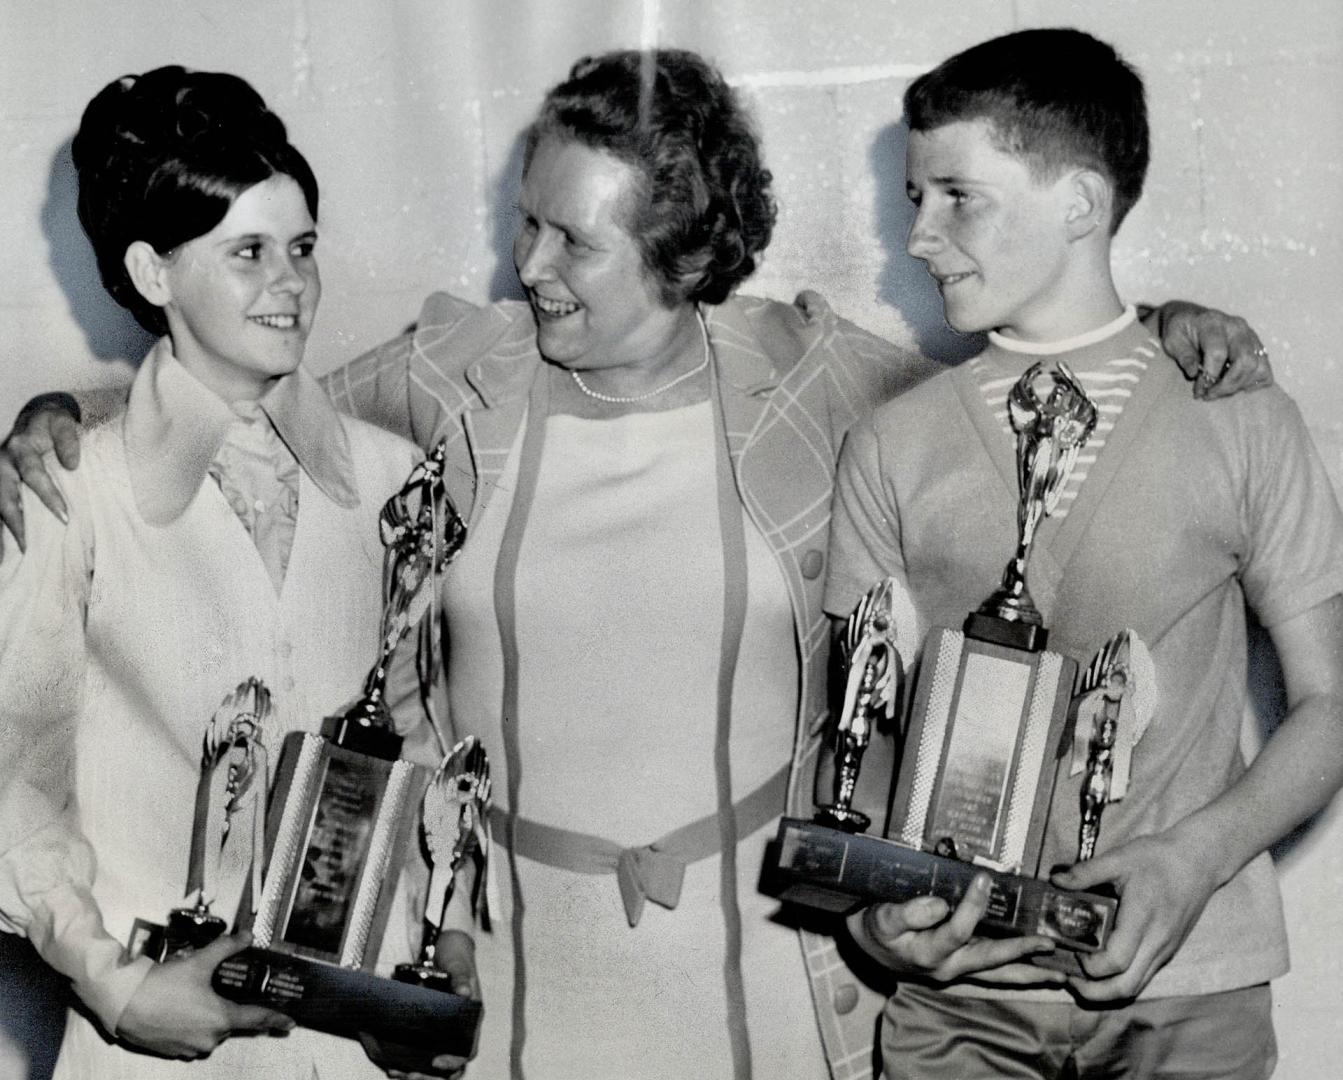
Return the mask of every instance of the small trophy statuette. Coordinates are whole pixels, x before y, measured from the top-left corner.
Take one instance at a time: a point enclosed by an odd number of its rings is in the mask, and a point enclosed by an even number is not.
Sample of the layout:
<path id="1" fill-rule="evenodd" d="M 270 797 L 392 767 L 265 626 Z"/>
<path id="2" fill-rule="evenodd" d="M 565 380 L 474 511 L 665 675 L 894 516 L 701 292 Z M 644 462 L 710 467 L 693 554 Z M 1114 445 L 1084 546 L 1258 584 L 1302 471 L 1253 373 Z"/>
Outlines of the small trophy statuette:
<path id="1" fill-rule="evenodd" d="M 1145 731 L 1155 710 L 1155 665 L 1142 640 L 1126 629 L 1109 640 L 1095 656 L 1082 678 L 1075 702 L 1075 724 L 1071 776 L 1086 771 L 1081 791 L 1081 813 L 1078 862 L 1092 858 L 1098 841 L 1102 814 L 1107 803 L 1121 800 L 1127 792 L 1133 747 Z"/>
<path id="2" fill-rule="evenodd" d="M 423 833 L 432 864 L 424 918 L 424 935 L 417 963 L 398 965 L 393 976 L 396 980 L 441 990 L 451 990 L 451 975 L 435 965 L 437 938 L 454 892 L 456 872 L 469 857 L 476 860 L 481 876 L 486 874 L 489 849 L 488 819 L 491 791 L 490 768 L 486 752 L 476 737 L 470 735 L 455 746 L 436 771 L 424 795 L 422 810 Z"/>
<path id="3" fill-rule="evenodd" d="M 264 684 L 253 676 L 226 695 L 207 726 L 204 736 L 187 882 L 186 905 L 172 910 L 164 928 L 138 919 L 132 935 L 138 950 L 160 961 L 201 948 L 223 934 L 227 928 L 226 920 L 210 911 L 220 891 L 222 866 L 247 862 L 253 891 L 259 891 L 264 844 L 265 793 L 267 781 L 267 755 L 263 737 L 265 724 L 272 711 L 270 695 Z"/>
<path id="4" fill-rule="evenodd" d="M 1016 552 L 1005 568 L 1001 585 L 966 622 L 966 633 L 1021 648 L 1044 649 L 1043 621 L 1030 595 L 1026 578 L 1027 564 L 1040 522 L 1054 512 L 1080 451 L 1096 427 L 1098 409 L 1065 363 L 1060 362 L 1053 373 L 1045 373 L 1039 363 L 1032 365 L 1014 385 L 1008 396 L 1009 419 L 1016 436 L 1017 475 L 1019 492 L 1017 519 L 1018 539 Z M 1047 378 L 1048 389 L 1040 389 Z"/>
<path id="5" fill-rule="evenodd" d="M 895 717 L 900 696 L 903 668 L 897 647 L 894 607 L 895 582 L 889 577 L 871 588 L 849 616 L 841 646 L 847 674 L 844 699 L 836 730 L 834 802 L 817 808 L 816 822 L 847 832 L 864 832 L 870 824 L 870 817 L 851 808 L 863 756 L 875 728 L 889 724 Z"/>
<path id="6" fill-rule="evenodd" d="M 378 657 L 365 678 L 363 693 L 356 703 L 333 721 L 331 736 L 341 745 L 354 738 L 367 746 L 370 752 L 390 753 L 393 758 L 399 751 L 399 738 L 394 748 L 382 734 L 391 735 L 392 725 L 385 700 L 386 683 L 392 658 L 408 630 L 418 623 L 432 604 L 437 578 L 459 551 L 466 538 L 466 526 L 447 496 L 443 481 L 446 441 L 442 441 L 425 460 L 415 467 L 399 491 L 387 500 L 380 514 L 379 527 L 384 548 L 383 603 Z"/>

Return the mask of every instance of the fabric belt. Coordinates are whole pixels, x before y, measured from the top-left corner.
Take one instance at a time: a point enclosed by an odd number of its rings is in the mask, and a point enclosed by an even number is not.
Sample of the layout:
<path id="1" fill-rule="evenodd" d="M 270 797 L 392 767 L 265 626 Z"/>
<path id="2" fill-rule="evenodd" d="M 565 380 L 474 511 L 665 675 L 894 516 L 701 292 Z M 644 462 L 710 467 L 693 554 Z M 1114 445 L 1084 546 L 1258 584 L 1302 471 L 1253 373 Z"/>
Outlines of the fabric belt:
<path id="1" fill-rule="evenodd" d="M 678 903 L 686 867 L 722 850 L 718 813 L 708 814 L 644 846 L 623 848 L 611 840 L 518 817 L 514 819 L 504 808 L 491 807 L 490 817 L 495 837 L 509 837 L 514 845 L 512 854 L 559 869 L 587 875 L 616 874 L 629 925 L 637 927 L 646 899 L 672 910 Z M 788 771 L 787 765 L 732 808 L 739 838 L 751 835 L 781 814 L 786 794 Z"/>

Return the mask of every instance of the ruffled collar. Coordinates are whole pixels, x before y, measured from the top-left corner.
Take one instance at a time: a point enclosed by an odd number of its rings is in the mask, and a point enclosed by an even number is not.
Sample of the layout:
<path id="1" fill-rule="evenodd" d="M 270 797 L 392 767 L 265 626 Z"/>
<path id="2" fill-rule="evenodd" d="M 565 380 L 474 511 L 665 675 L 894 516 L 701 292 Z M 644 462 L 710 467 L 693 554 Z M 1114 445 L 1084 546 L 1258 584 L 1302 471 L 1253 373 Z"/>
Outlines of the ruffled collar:
<path id="1" fill-rule="evenodd" d="M 230 426 L 241 419 L 231 406 L 193 376 L 174 356 L 170 339 L 164 337 L 150 350 L 133 383 L 123 424 L 125 445 L 133 495 L 140 514 L 150 524 L 166 525 L 181 517 L 199 490 Z M 349 441 L 340 417 L 315 379 L 302 366 L 280 379 L 257 403 L 312 481 L 337 504 L 347 508 L 359 505 Z"/>

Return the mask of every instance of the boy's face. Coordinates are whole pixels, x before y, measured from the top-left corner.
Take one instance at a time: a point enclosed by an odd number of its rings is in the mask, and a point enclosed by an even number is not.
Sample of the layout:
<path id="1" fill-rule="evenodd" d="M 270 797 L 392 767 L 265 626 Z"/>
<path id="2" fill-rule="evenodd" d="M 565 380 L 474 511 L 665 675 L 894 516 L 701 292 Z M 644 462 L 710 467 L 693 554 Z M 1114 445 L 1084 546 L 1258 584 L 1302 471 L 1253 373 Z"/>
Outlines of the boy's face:
<path id="1" fill-rule="evenodd" d="M 956 121 L 931 130 L 910 132 L 907 154 L 907 194 L 918 209 L 908 240 L 909 254 L 924 261 L 942 293 L 947 323 L 960 332 L 998 330 L 1010 336 L 1049 341 L 1067 335 L 1058 331 L 1060 300 L 1067 282 L 1069 244 L 1066 224 L 1072 188 L 1067 172 L 1057 180 L 1035 181 L 1024 161 L 998 148 L 990 122 L 983 120 Z"/>

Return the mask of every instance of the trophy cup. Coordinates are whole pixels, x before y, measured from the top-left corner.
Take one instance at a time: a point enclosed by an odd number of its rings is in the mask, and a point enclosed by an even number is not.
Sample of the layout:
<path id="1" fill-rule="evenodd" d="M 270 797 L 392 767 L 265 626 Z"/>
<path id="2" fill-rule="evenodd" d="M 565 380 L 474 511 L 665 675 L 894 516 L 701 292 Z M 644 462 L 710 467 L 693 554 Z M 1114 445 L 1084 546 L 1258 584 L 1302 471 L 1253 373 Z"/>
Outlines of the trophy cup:
<path id="1" fill-rule="evenodd" d="M 1070 953 L 1100 950 L 1112 928 L 1117 902 L 1111 895 L 1062 890 L 1039 878 L 1044 833 L 1070 715 L 1076 661 L 1046 649 L 1048 634 L 1026 584 L 1027 563 L 1040 522 L 1054 510 L 1080 450 L 1094 428 L 1097 410 L 1065 364 L 1047 377 L 1036 363 L 1017 381 L 1008 397 L 1009 417 L 1017 437 L 1018 543 L 997 590 L 966 620 L 963 629 L 934 628 L 927 636 L 893 790 L 885 840 L 848 830 L 833 808 L 824 808 L 812 822 L 784 818 L 767 861 L 762 888 L 781 898 L 837 912 L 873 901 L 904 901 L 920 895 L 938 895 L 955 907 L 981 869 L 991 876 L 989 907 L 978 932 L 1005 935 L 1042 934 Z M 846 734 L 855 721 L 841 714 L 838 755 L 843 776 Z M 1076 959 L 1042 957 L 1040 963 L 1076 967 Z M 1097 829 L 1102 796 L 1093 809 Z"/>
<path id="2" fill-rule="evenodd" d="M 290 733 L 284 740 L 266 823 L 264 878 L 250 916 L 253 946 L 223 961 L 214 972 L 213 986 L 223 997 L 282 1010 L 303 1025 L 351 1037 L 369 1037 L 408 1052 L 468 1055 L 473 1052 L 482 1006 L 424 979 L 411 984 L 377 976 L 374 969 L 404 853 L 418 826 L 417 800 L 429 781 L 428 771 L 398 758 L 402 739 L 394 731 L 385 698 L 389 665 L 398 643 L 430 606 L 438 574 L 459 549 L 466 531 L 443 491 L 445 445 L 441 444 L 384 506 L 380 522 L 384 547 L 384 604 L 378 655 L 355 705 L 324 721 L 319 734 Z"/>
<path id="3" fill-rule="evenodd" d="M 263 842 L 267 756 L 262 738 L 264 726 L 271 713 L 270 694 L 262 682 L 250 677 L 222 700 L 205 732 L 192 835 L 185 906 L 170 911 L 166 925 L 135 919 L 130 948 L 132 955 L 144 954 L 160 962 L 207 945 L 226 931 L 226 921 L 210 910 L 218 892 L 223 864 L 236 862 L 245 850 L 252 888 L 260 887 L 260 854 Z"/>

